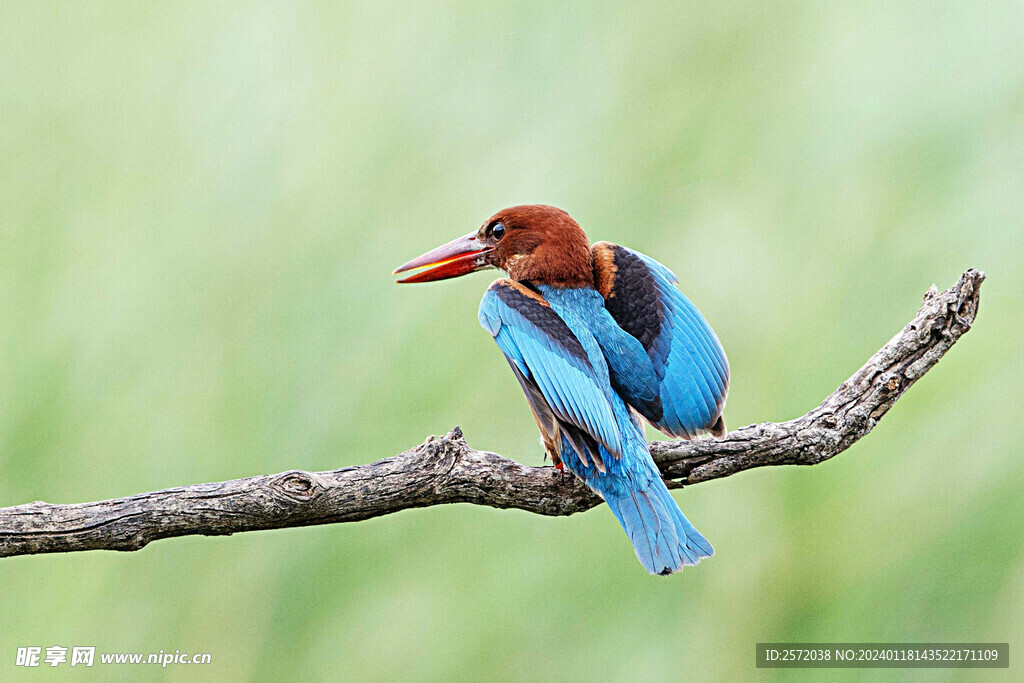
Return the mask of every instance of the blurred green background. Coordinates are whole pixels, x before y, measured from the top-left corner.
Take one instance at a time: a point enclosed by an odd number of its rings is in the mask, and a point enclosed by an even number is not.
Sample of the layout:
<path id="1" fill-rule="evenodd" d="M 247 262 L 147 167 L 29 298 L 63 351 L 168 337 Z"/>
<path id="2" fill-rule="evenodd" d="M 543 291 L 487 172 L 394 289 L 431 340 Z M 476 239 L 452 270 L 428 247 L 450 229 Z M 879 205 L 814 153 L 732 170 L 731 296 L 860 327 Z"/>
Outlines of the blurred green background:
<path id="1" fill-rule="evenodd" d="M 977 327 L 861 443 L 820 467 L 757 470 L 676 493 L 682 508 L 716 546 L 716 558 L 667 581 L 646 576 L 607 508 L 560 520 L 469 506 L 410 511 L 356 524 L 157 542 L 140 552 L 19 557 L 0 561 L 0 680 L 13 676 L 16 646 L 95 645 L 102 651 L 210 651 L 210 667 L 94 667 L 93 677 L 241 680 L 334 679 L 823 678 L 823 673 L 754 671 L 755 641 L 1010 641 L 1014 669 L 985 675 L 1020 680 L 1024 641 L 1024 461 L 1021 446 L 1024 220 L 1024 20 L 1019 3 L 658 3 L 122 3 L 6 2 L 0 34 L 0 504 L 85 501 L 295 468 L 326 470 L 389 456 L 460 424 L 472 445 L 539 465 L 537 431 L 516 382 L 475 315 L 488 275 L 422 287 L 394 287 L 390 269 L 516 203 L 549 203 L 568 209 L 591 235 L 646 251 L 671 267 L 722 338 L 733 366 L 728 425 L 793 418 L 816 404 L 913 317 L 929 284 L 948 288 L 968 266 L 988 271 Z M 960 679 L 962 672 L 875 672 L 871 677 Z"/>

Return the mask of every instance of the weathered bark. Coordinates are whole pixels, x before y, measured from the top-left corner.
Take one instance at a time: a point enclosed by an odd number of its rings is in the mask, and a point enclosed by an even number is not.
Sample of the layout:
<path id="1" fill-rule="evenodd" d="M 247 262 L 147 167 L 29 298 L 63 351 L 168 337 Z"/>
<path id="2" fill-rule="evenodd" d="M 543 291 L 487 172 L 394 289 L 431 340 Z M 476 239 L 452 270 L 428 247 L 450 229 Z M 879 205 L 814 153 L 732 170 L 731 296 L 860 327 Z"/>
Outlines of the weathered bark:
<path id="1" fill-rule="evenodd" d="M 544 515 L 568 515 L 595 507 L 601 500 L 573 477 L 560 475 L 553 467 L 528 467 L 493 453 L 470 449 L 457 427 L 442 438 L 432 438 L 408 451 L 370 464 L 317 473 L 298 471 L 168 489 L 98 502 L 75 504 L 32 503 L 0 509 L 0 556 L 99 549 L 132 551 L 156 539 L 187 535 L 225 535 L 238 532 L 361 520 L 412 508 L 453 503 L 470 503 L 500 508 L 516 508 Z M 693 484 L 768 465 L 813 465 L 835 456 L 870 431 L 897 399 L 938 360 L 972 325 L 977 313 L 982 272 L 969 269 L 952 288 L 941 293 L 933 286 L 926 294 L 920 313 L 858 371 L 808 414 L 786 422 L 750 425 L 729 433 L 723 441 L 707 440 L 652 442 L 652 455 L 672 487 Z"/>

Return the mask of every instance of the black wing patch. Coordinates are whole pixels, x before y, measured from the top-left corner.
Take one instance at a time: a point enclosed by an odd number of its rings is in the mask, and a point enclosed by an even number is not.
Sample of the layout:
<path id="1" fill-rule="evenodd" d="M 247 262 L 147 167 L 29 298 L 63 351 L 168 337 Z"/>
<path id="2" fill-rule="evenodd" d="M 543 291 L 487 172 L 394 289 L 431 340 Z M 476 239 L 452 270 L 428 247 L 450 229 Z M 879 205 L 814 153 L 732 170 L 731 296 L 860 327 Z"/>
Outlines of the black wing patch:
<path id="1" fill-rule="evenodd" d="M 605 307 L 621 328 L 639 340 L 649 354 L 655 346 L 661 333 L 665 312 L 657 284 L 651 271 L 637 255 L 623 247 L 601 241 L 593 246 L 596 281 L 599 291 L 605 299 Z"/>
<path id="2" fill-rule="evenodd" d="M 705 432 L 718 436 L 724 435 L 725 429 L 721 416 L 728 390 L 729 374 L 727 359 L 719 341 L 703 316 L 677 288 L 675 276 L 661 264 L 640 253 L 618 245 L 601 242 L 593 246 L 595 284 L 605 300 L 606 309 L 620 327 L 640 342 L 653 364 L 658 383 L 659 405 L 646 401 L 635 391 L 630 394 L 630 402 L 653 426 L 670 435 L 686 438 Z"/>

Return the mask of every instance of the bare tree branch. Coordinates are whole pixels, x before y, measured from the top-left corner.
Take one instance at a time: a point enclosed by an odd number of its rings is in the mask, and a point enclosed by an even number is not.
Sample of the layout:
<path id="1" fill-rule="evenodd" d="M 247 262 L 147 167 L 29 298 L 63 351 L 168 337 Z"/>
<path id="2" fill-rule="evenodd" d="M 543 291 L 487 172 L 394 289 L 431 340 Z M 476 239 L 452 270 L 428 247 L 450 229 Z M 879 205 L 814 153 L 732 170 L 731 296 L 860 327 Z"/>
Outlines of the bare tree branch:
<path id="1" fill-rule="evenodd" d="M 470 503 L 500 508 L 516 508 L 544 515 L 568 515 L 595 507 L 601 500 L 573 477 L 560 475 L 553 467 L 528 467 L 493 453 L 470 449 L 457 427 L 444 437 L 434 438 L 402 454 L 365 465 L 315 473 L 299 471 L 168 489 L 105 501 L 77 504 L 52 504 L 37 502 L 0 509 L 0 556 L 99 549 L 133 551 L 154 540 L 185 535 L 225 535 L 238 532 L 362 520 L 411 508 L 454 503 Z M 769 465 L 812 465 L 833 457 L 869 432 L 902 394 L 941 358 L 975 321 L 984 273 L 971 269 L 951 288 L 940 294 L 934 286 L 927 292 L 919 314 L 848 380 L 808 414 L 786 422 L 752 425 L 737 429 L 720 442 L 706 439 L 652 443 L 652 455 L 671 485 L 680 486 L 728 476 L 742 470 Z"/>

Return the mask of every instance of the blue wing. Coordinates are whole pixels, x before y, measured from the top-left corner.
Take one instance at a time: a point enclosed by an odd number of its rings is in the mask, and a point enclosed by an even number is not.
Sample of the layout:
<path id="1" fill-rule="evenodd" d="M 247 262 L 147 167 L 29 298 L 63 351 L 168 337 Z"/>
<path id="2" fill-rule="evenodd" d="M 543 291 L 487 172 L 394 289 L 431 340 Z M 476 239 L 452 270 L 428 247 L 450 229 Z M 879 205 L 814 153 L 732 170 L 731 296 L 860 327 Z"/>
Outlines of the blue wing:
<path id="1" fill-rule="evenodd" d="M 618 245 L 600 241 L 593 248 L 597 287 L 605 299 L 606 308 L 621 328 L 641 343 L 652 363 L 657 380 L 657 400 L 653 402 L 641 395 L 628 395 L 623 397 L 655 427 L 672 436 L 688 438 L 704 432 L 724 437 L 725 429 L 722 413 L 728 392 L 729 368 L 725 353 L 717 337 L 699 311 L 676 287 L 677 279 L 669 269 L 647 256 Z"/>
<path id="2" fill-rule="evenodd" d="M 492 283 L 480 304 L 479 317 L 481 325 L 491 333 L 512 367 L 525 392 L 542 431 L 556 444 L 560 443 L 559 432 L 564 433 L 584 460 L 598 450 L 581 442 L 595 442 L 603 446 L 616 458 L 622 453 L 621 437 L 609 396 L 603 388 L 580 341 L 540 294 L 515 281 L 504 279 Z"/>

